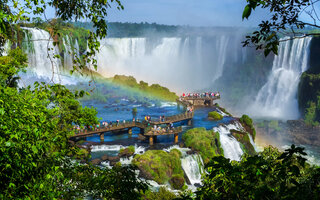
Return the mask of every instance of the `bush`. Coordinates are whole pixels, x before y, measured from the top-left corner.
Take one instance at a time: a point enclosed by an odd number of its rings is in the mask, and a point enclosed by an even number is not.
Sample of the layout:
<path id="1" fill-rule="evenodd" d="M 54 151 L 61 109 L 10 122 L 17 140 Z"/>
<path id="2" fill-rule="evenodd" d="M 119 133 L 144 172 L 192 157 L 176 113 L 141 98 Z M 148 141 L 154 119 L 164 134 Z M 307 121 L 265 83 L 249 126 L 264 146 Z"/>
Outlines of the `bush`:
<path id="1" fill-rule="evenodd" d="M 170 153 L 160 150 L 149 150 L 142 155 L 136 155 L 133 160 L 132 164 L 138 167 L 140 170 L 141 175 L 148 179 L 152 179 L 160 184 L 163 184 L 169 181 L 173 176 L 177 175 L 184 176 L 183 170 L 181 166 L 181 159 L 180 161 L 181 152 L 173 148 Z"/>
<path id="2" fill-rule="evenodd" d="M 210 159 L 214 157 L 214 156 L 223 155 L 223 149 L 222 149 L 219 137 L 219 133 L 216 133 L 212 131 L 213 130 L 208 131 L 204 128 L 193 128 L 195 129 L 188 130 L 182 137 L 183 140 L 186 146 L 191 148 L 199 152 L 204 162 L 204 163 L 208 163 Z"/>
<path id="3" fill-rule="evenodd" d="M 223 116 L 217 112 L 215 111 L 211 112 L 209 112 L 208 115 L 208 117 L 216 121 L 218 121 L 224 118 L 223 117 Z"/>
<path id="4" fill-rule="evenodd" d="M 255 129 L 253 125 L 253 120 L 247 115 L 242 115 L 242 116 L 239 120 L 249 133 L 252 135 L 253 139 L 255 139 L 256 133 Z"/>

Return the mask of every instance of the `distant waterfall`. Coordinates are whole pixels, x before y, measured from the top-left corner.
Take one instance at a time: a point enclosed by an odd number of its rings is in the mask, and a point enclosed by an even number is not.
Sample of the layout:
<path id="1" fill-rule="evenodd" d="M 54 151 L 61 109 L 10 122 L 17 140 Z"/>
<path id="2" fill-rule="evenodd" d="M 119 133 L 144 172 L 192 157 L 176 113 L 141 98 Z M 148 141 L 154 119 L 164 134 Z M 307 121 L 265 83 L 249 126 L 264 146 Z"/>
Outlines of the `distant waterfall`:
<path id="1" fill-rule="evenodd" d="M 232 129 L 239 130 L 243 130 L 242 126 L 237 122 L 233 123 L 235 124 L 223 125 L 218 126 L 220 127 L 214 127 L 213 129 L 214 131 L 219 133 L 220 135 L 220 142 L 224 151 L 224 157 L 228 158 L 232 160 L 240 161 L 241 157 L 243 153 L 242 148 L 241 150 L 240 144 L 232 135 L 230 131 Z"/>
<path id="2" fill-rule="evenodd" d="M 146 38 L 108 38 L 101 40 L 101 47 L 97 56 L 98 66 L 98 71 L 105 76 L 109 77 L 118 74 L 131 75 L 135 77 L 139 80 L 143 80 L 152 83 L 157 83 L 166 86 L 175 91 L 179 91 L 201 89 L 205 87 L 209 87 L 215 80 L 222 76 L 229 54 L 234 58 L 239 57 L 237 51 L 241 52 L 240 38 L 235 39 L 229 34 L 218 33 L 209 37 L 203 38 L 198 36 L 190 37 L 166 37 L 154 39 Z M 240 58 L 238 62 L 242 62 L 242 58 Z M 233 47 L 239 45 L 238 49 Z"/>
<path id="3" fill-rule="evenodd" d="M 308 65 L 309 45 L 312 38 L 307 36 L 306 38 L 289 40 L 291 38 L 283 38 L 288 41 L 280 43 L 278 56 L 275 56 L 272 70 L 267 82 L 260 90 L 251 111 L 253 115 L 259 115 L 263 116 L 287 119 L 296 119 L 299 117 L 298 104 L 296 95 L 301 74 L 307 69 Z"/>
<path id="4" fill-rule="evenodd" d="M 37 76 L 42 78 L 51 79 L 56 82 L 60 82 L 60 75 L 59 77 L 61 63 L 60 59 L 54 57 L 54 55 L 59 55 L 59 49 L 53 45 L 53 41 L 48 32 L 40 29 L 32 28 L 23 28 L 32 34 L 31 41 L 24 41 L 28 43 L 28 58 L 29 65 L 33 71 L 37 74 Z M 31 44 L 33 48 L 29 47 Z"/>

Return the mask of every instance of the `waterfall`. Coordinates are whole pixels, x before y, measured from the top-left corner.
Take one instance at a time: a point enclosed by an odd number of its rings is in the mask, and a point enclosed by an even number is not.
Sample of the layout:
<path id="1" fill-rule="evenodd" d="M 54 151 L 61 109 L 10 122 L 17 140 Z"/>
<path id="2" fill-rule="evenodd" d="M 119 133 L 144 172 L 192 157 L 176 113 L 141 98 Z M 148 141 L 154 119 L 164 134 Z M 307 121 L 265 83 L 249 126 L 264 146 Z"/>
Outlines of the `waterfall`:
<path id="1" fill-rule="evenodd" d="M 29 46 L 30 42 L 31 42 L 33 46 L 32 51 L 30 49 L 32 48 L 27 47 L 28 51 L 28 58 L 29 66 L 32 70 L 38 77 L 51 80 L 55 82 L 61 82 L 60 75 L 60 68 L 61 64 L 60 59 L 54 57 L 54 55 L 59 55 L 59 48 L 53 45 L 53 41 L 48 32 L 40 29 L 32 28 L 28 28 L 24 27 L 23 29 L 27 31 L 32 34 L 31 41 L 26 41 Z"/>
<path id="2" fill-rule="evenodd" d="M 222 76 L 226 62 L 234 62 L 234 58 L 240 57 L 237 52 L 241 49 L 240 38 L 234 38 L 231 34 L 216 33 L 209 37 L 192 36 L 186 37 L 166 37 L 154 39 L 144 38 L 106 38 L 101 40 L 101 47 L 97 56 L 98 66 L 98 72 L 107 77 L 110 77 L 116 74 L 133 75 L 138 81 L 143 80 L 152 84 L 157 83 L 169 88 L 174 91 L 187 91 L 199 89 L 210 86 L 210 84 Z M 229 55 L 232 56 L 233 60 L 227 59 Z M 241 57 L 239 62 L 243 62 Z M 235 49 L 236 44 L 239 48 Z"/>
<path id="3" fill-rule="evenodd" d="M 268 80 L 258 93 L 253 107 L 251 112 L 253 115 L 287 119 L 297 119 L 299 116 L 297 97 L 297 92 L 301 74 L 307 69 L 308 65 L 309 45 L 312 38 L 310 36 L 305 38 L 290 40 L 290 38 L 284 38 L 285 42 L 280 43 L 278 55 L 274 58 L 272 70 Z"/>
<path id="4" fill-rule="evenodd" d="M 202 176 L 201 176 L 204 171 L 203 167 L 204 165 L 201 156 L 197 154 L 193 154 L 195 155 L 189 155 L 181 159 L 181 161 L 182 167 L 188 178 L 191 184 L 191 185 L 200 184 L 202 183 Z"/>
<path id="5" fill-rule="evenodd" d="M 253 146 L 255 151 L 258 152 L 260 151 L 254 142 L 253 138 L 252 138 L 251 134 L 248 134 L 251 145 Z"/>
<path id="6" fill-rule="evenodd" d="M 213 129 L 214 131 L 219 133 L 220 135 L 220 142 L 222 147 L 224 151 L 224 156 L 232 160 L 240 161 L 241 157 L 243 153 L 242 148 L 241 150 L 240 144 L 232 135 L 230 131 L 231 130 L 233 129 L 238 130 L 243 130 L 243 127 L 237 122 L 233 123 L 235 124 L 223 125 L 218 126 L 220 127 L 214 127 Z"/>
<path id="7" fill-rule="evenodd" d="M 72 66 L 73 60 L 71 43 L 68 35 L 67 35 L 63 38 L 64 52 L 64 65 L 65 67 L 70 66 Z"/>
<path id="8" fill-rule="evenodd" d="M 227 54 L 227 48 L 229 40 L 229 37 L 227 37 L 224 35 L 222 35 L 218 40 L 218 41 L 216 44 L 216 48 L 218 51 L 217 67 L 216 67 L 214 75 L 212 78 L 212 82 L 213 82 L 222 76 L 225 62 L 226 62 Z"/>

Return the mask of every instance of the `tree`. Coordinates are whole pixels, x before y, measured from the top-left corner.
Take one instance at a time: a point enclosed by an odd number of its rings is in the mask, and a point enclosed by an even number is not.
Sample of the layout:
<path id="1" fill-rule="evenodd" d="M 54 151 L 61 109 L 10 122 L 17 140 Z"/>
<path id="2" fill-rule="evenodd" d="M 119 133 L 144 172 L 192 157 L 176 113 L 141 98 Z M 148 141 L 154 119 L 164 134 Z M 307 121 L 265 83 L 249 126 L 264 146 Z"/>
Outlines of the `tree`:
<path id="1" fill-rule="evenodd" d="M 140 191 L 144 191 L 148 188 L 144 182 L 137 179 L 133 168 L 124 168 L 102 169 L 89 163 L 81 164 L 78 159 L 88 160 L 87 153 L 69 142 L 69 136 L 74 134 L 73 125 L 92 125 L 98 123 L 97 112 L 94 108 L 82 107 L 77 99 L 85 94 L 84 90 L 72 92 L 64 86 L 57 84 L 36 83 L 25 88 L 17 88 L 18 73 L 25 70 L 28 57 L 18 48 L 10 51 L 7 56 L 0 56 L 0 199 L 73 199 L 82 198 L 88 195 L 94 198 L 121 199 L 139 199 L 141 195 Z M 2 0 L 0 4 L 0 48 L 7 40 L 16 43 L 15 32 L 17 28 L 17 23 L 22 20 L 29 21 L 27 14 L 31 12 L 36 15 L 43 14 L 47 6 L 55 6 L 57 16 L 64 20 L 80 19 L 85 18 L 91 20 L 96 29 L 90 33 L 88 42 L 89 50 L 84 58 L 83 66 L 89 62 L 93 62 L 91 58 L 99 46 L 98 38 L 105 36 L 107 27 L 105 16 L 110 5 L 108 1 L 68 0 L 52 0 L 48 1 L 28 0 L 21 1 L 11 0 Z M 53 36 L 57 32 L 56 27 L 52 24 Z M 117 3 L 120 9 L 122 6 L 118 0 L 110 0 Z"/>
<path id="2" fill-rule="evenodd" d="M 319 24 L 320 20 L 319 16 L 315 8 L 319 1 L 317 0 L 247 0 L 247 4 L 243 11 L 242 19 L 248 19 L 253 11 L 254 10 L 259 7 L 270 11 L 270 17 L 267 21 L 262 21 L 259 25 L 259 29 L 253 32 L 251 36 L 246 36 L 246 39 L 243 43 L 244 46 L 249 46 L 247 45 L 252 44 L 258 49 L 263 49 L 266 57 L 271 51 L 277 55 L 279 42 L 284 41 L 280 39 L 279 34 L 291 36 L 291 39 L 304 37 L 312 35 L 320 35 L 320 33 L 314 32 L 307 32 L 302 29 L 309 28 L 320 28 Z M 308 15 L 313 22 L 311 23 L 307 21 L 301 21 L 301 15 Z"/>
<path id="3" fill-rule="evenodd" d="M 195 199 L 203 200 L 206 199 L 320 199 L 320 171 L 319 167 L 310 166 L 302 156 L 306 155 L 302 148 L 293 146 L 282 153 L 272 147 L 265 148 L 264 151 L 254 156 L 245 155 L 240 162 L 231 161 L 223 157 L 214 157 L 210 163 L 206 167 L 207 173 L 203 180 L 203 186 L 198 189 Z M 185 195 L 181 199 L 192 199 L 191 195 Z"/>
<path id="4" fill-rule="evenodd" d="M 56 17 L 64 21 L 73 20 L 90 20 L 93 24 L 93 30 L 89 30 L 88 45 L 88 49 L 84 55 L 75 58 L 76 63 L 73 68 L 72 72 L 77 71 L 82 72 L 82 70 L 87 69 L 89 62 L 97 70 L 97 63 L 94 57 L 95 53 L 99 50 L 100 44 L 99 39 L 104 38 L 107 34 L 107 20 L 106 18 L 108 9 L 111 8 L 111 4 L 114 3 L 118 9 L 123 9 L 123 6 L 120 2 L 120 0 L 76 0 L 24 0 L 23 1 L 17 0 L 4 0 L 0 2 L 0 47 L 2 47 L 8 39 L 14 41 L 15 40 L 15 34 L 16 24 L 21 21 L 30 22 L 29 13 L 38 16 L 43 15 L 47 22 L 49 22 L 51 26 L 51 36 L 48 40 L 59 36 L 57 24 L 57 20 L 47 20 L 45 12 L 49 6 L 55 8 L 56 13 Z M 53 44 L 58 45 L 56 41 Z"/>

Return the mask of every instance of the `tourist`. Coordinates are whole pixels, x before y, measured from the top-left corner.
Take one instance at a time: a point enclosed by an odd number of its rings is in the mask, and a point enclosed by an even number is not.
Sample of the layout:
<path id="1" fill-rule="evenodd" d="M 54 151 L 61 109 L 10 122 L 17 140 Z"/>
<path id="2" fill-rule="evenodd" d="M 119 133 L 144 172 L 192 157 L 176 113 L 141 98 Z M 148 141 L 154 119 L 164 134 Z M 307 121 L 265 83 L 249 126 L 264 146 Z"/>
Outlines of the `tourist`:
<path id="1" fill-rule="evenodd" d="M 163 114 L 162 119 L 164 123 L 165 121 L 165 116 Z"/>

